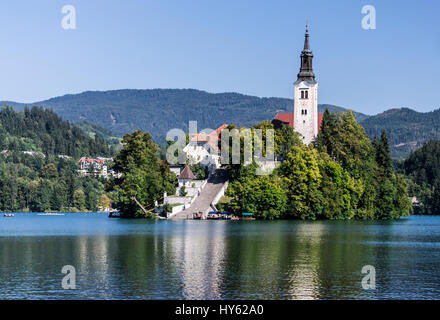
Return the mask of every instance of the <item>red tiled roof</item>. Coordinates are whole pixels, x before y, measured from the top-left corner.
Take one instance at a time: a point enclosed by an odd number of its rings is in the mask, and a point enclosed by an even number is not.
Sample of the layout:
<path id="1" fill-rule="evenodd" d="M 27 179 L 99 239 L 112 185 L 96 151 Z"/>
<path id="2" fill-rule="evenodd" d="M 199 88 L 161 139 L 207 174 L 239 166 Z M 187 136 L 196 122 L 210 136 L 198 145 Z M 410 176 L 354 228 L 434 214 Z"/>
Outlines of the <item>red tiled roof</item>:
<path id="1" fill-rule="evenodd" d="M 274 120 L 278 120 L 285 123 L 289 125 L 289 127 L 293 127 L 294 121 L 294 114 L 292 113 L 280 113 L 275 116 Z"/>
<path id="2" fill-rule="evenodd" d="M 218 142 L 220 134 L 221 131 L 227 127 L 227 124 L 224 124 L 218 128 L 207 135 L 205 132 L 203 132 L 194 135 L 191 140 L 193 142 L 206 142 L 215 150 L 219 149 L 218 148 Z"/>
<path id="3" fill-rule="evenodd" d="M 294 114 L 292 113 L 280 113 L 275 116 L 274 120 L 276 120 L 280 121 L 289 125 L 289 127 L 293 127 L 294 125 Z M 320 131 L 323 117 L 323 113 L 319 113 L 318 116 L 318 131 Z"/>
<path id="4" fill-rule="evenodd" d="M 227 127 L 227 124 L 224 124 L 218 128 L 210 133 L 211 134 L 207 134 L 204 132 L 202 132 L 198 134 L 195 134 L 191 140 L 191 141 L 208 142 L 214 140 L 212 139 L 218 140 L 219 135 L 221 131 Z"/>
<path id="5" fill-rule="evenodd" d="M 322 131 L 321 130 L 321 128 L 323 117 L 323 113 L 318 113 L 318 132 Z"/>
<path id="6" fill-rule="evenodd" d="M 179 179 L 196 179 L 196 178 L 187 164 L 180 174 L 178 178 Z"/>
<path id="7" fill-rule="evenodd" d="M 105 160 L 101 159 L 96 159 L 86 158 L 82 158 L 78 161 L 81 163 L 87 162 L 88 163 L 94 163 L 92 162 L 100 163 L 104 164 L 105 162 Z"/>

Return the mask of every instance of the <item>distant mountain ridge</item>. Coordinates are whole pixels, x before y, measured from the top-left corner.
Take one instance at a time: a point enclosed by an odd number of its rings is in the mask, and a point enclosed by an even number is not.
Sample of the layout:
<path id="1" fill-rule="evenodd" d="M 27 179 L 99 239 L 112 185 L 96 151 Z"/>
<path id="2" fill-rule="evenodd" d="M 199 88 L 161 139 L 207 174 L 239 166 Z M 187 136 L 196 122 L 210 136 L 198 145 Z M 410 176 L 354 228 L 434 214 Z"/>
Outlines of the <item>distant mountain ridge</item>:
<path id="1" fill-rule="evenodd" d="M 394 158 L 404 158 L 412 151 L 423 145 L 423 143 L 431 139 L 436 139 L 440 138 L 440 109 L 425 113 L 416 111 L 408 108 L 402 108 L 398 109 L 391 109 L 379 114 L 369 117 L 361 122 L 367 133 L 372 139 L 375 135 L 379 137 L 384 129 L 387 133 L 390 144 L 391 153 Z"/>
<path id="2" fill-rule="evenodd" d="M 69 94 L 34 103 L 0 102 L 12 106 L 16 109 L 21 110 L 26 106 L 41 106 L 52 109 L 65 120 L 78 123 L 81 128 L 88 132 L 96 131 L 101 134 L 102 130 L 86 125 L 84 121 L 97 124 L 120 137 L 124 134 L 139 129 L 150 132 L 157 143 L 163 144 L 167 131 L 173 128 L 178 128 L 187 132 L 189 121 L 194 120 L 198 121 L 198 130 L 209 128 L 214 129 L 224 123 L 233 123 L 240 126 L 249 126 L 264 120 L 271 120 L 279 112 L 293 112 L 293 99 L 271 97 L 263 98 L 235 93 L 211 93 L 194 89 L 148 89 L 142 90 L 130 89 L 105 91 L 88 91 L 77 94 Z M 431 138 L 440 138 L 440 110 L 424 113 L 418 112 L 408 108 L 392 109 L 373 116 L 369 116 L 358 112 L 354 112 L 358 122 L 362 124 L 370 137 L 379 136 L 383 130 L 387 131 L 391 147 L 391 153 L 394 158 L 402 158 Z M 319 111 L 323 112 L 326 108 L 333 112 L 342 112 L 348 109 L 328 104 L 319 104 Z"/>
<path id="3" fill-rule="evenodd" d="M 78 94 L 70 94 L 28 104 L 12 102 L 5 102 L 18 110 L 23 109 L 25 105 L 31 106 L 35 105 L 52 109 L 64 119 L 74 122 L 85 121 L 96 123 L 119 136 L 138 129 L 150 132 L 157 142 L 163 143 L 167 131 L 173 128 L 178 128 L 187 132 L 189 121 L 196 120 L 198 124 L 198 129 L 211 128 L 216 128 L 224 123 L 234 123 L 240 126 L 250 126 L 264 120 L 273 119 L 277 113 L 293 111 L 293 100 L 284 98 L 263 98 L 235 93 L 213 93 L 192 89 L 149 89 L 143 90 L 125 89 L 123 90 L 101 91 L 89 91 Z M 339 112 L 347 109 L 331 105 L 318 105 L 321 113 L 328 107 L 330 111 Z M 358 121 L 369 117 L 361 113 L 356 113 Z"/>

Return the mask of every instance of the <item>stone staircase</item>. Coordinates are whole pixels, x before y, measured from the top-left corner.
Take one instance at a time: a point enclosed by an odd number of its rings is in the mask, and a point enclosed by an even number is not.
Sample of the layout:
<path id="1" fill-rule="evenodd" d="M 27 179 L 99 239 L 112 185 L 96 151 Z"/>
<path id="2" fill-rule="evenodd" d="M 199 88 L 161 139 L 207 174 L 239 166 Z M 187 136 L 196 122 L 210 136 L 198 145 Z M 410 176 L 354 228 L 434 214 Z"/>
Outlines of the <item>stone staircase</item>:
<path id="1" fill-rule="evenodd" d="M 223 187 L 228 180 L 228 176 L 225 170 L 221 169 L 217 169 L 208 179 L 206 184 L 199 195 L 189 208 L 187 208 L 171 217 L 170 219 L 192 219 L 192 214 L 194 213 L 203 212 L 205 216 L 209 211 L 214 210 L 211 208 L 211 204 Z"/>

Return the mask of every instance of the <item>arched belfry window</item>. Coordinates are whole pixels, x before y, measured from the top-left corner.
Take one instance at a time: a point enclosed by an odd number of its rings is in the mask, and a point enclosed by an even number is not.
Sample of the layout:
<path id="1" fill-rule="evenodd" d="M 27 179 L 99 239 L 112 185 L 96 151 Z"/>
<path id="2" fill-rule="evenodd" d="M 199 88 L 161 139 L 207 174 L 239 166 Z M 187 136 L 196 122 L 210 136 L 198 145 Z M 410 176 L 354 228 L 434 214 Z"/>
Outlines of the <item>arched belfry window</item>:
<path id="1" fill-rule="evenodd" d="M 301 90 L 301 99 L 308 99 L 308 90 Z"/>

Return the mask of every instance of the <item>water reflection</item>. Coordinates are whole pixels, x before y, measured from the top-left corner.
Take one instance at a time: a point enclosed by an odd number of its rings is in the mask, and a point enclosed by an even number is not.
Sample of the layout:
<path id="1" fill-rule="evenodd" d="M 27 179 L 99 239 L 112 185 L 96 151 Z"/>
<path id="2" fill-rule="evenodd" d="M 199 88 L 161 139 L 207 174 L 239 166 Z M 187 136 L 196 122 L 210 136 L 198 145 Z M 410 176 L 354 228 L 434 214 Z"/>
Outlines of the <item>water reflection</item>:
<path id="1" fill-rule="evenodd" d="M 292 252 L 290 252 L 291 262 L 290 260 L 288 273 L 289 277 L 289 286 L 287 296 L 288 299 L 318 299 L 320 294 L 319 289 L 319 278 L 318 278 L 320 263 L 320 253 L 323 243 L 323 236 L 326 230 L 326 226 L 322 224 L 299 224 L 295 230 L 297 232 L 295 236 L 301 241 L 301 246 L 303 250 Z M 292 244 L 295 248 L 296 241 Z"/>
<path id="2" fill-rule="evenodd" d="M 215 224 L 209 222 L 205 228 L 199 228 L 195 229 L 191 227 L 195 222 L 191 222 L 187 221 L 183 223 L 183 228 L 181 232 L 171 237 L 170 242 L 172 249 L 171 254 L 177 268 L 176 272 L 180 275 L 180 279 L 182 286 L 182 294 L 184 299 L 201 299 L 205 298 L 212 299 L 217 299 L 221 298 L 220 286 L 222 277 L 225 246 L 224 245 L 224 236 L 225 222 L 219 222 Z"/>
<path id="3" fill-rule="evenodd" d="M 0 298 L 69 299 L 354 299 L 358 298 L 377 299 L 412 299 L 437 298 L 440 291 L 439 275 L 440 217 L 418 217 L 396 222 L 312 222 L 290 221 L 264 222 L 186 221 L 134 221 L 111 219 L 100 216 L 75 215 L 56 220 L 39 220 L 29 215 L 0 226 Z M 75 266 L 77 275 L 77 290 L 62 290 L 61 285 L 62 275 L 61 268 L 65 265 Z M 377 290 L 363 290 L 361 284 L 362 277 L 361 270 L 364 265 L 375 265 Z"/>

